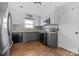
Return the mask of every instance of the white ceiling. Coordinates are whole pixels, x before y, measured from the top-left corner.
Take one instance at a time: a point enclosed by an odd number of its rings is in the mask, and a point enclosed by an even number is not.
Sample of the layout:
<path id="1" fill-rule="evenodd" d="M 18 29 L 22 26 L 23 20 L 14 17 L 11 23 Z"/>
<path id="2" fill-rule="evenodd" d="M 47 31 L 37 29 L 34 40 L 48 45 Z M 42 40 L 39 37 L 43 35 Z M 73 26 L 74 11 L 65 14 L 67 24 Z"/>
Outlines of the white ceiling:
<path id="1" fill-rule="evenodd" d="M 55 6 L 59 6 L 65 3 L 63 2 L 42 2 L 42 5 L 38 8 L 35 7 L 34 2 L 10 2 L 8 3 L 10 10 L 12 10 L 22 14 L 30 14 L 42 16 L 42 15 L 46 15 L 52 12 Z M 21 8 L 18 6 L 23 6 L 23 8 Z"/>
<path id="2" fill-rule="evenodd" d="M 27 16 L 27 14 L 29 14 L 37 16 L 41 16 L 47 18 L 50 16 L 53 21 L 54 13 L 54 9 L 57 5 L 58 6 L 65 4 L 65 2 L 58 2 L 60 3 L 56 2 L 42 2 L 42 5 L 38 8 L 37 9 L 34 5 L 34 2 L 9 2 L 8 5 L 9 8 L 12 16 L 12 21 L 14 24 L 18 24 L 16 23 L 21 24 L 25 18 L 23 18 Z M 18 7 L 20 6 L 23 6 L 23 8 Z M 44 18 L 43 17 L 43 19 L 44 19 Z"/>

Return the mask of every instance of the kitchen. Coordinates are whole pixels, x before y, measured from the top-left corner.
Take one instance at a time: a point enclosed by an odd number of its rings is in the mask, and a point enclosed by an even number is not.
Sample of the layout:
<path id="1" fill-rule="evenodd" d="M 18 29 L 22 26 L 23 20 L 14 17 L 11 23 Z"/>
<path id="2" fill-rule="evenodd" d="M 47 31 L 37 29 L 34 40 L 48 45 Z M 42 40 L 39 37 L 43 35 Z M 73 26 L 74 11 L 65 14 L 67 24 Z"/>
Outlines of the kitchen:
<path id="1" fill-rule="evenodd" d="M 1 45 L 0 47 L 2 47 L 6 42 L 7 41 L 10 39 L 10 43 L 11 42 L 9 45 L 11 46 L 6 50 L 5 48 L 2 53 L 1 48 L 0 48 L 0 53 L 1 51 L 0 55 L 5 56 L 9 55 L 10 57 L 10 55 L 15 56 L 79 56 L 79 41 L 78 36 L 79 32 L 78 21 L 79 16 L 78 18 L 79 12 L 78 14 L 79 6 L 78 7 L 79 3 L 79 2 L 0 2 L 1 6 L 0 4 L 0 16 L 1 14 L 0 19 L 1 17 L 0 24 L 1 24 L 0 29 L 1 28 L 0 31 L 1 31 L 0 36 L 2 36 L 0 41 L 0 45 Z M 8 27 L 8 34 L 10 36 L 6 36 L 7 34 L 4 33 L 7 33 L 6 30 Z M 8 38 L 7 39 L 6 41 L 5 39 L 7 38 L 5 37 L 10 37 Z M 2 28 L 1 25 L 2 26 L 3 26 Z M 4 41 L 1 41 L 2 40 Z M 2 43 L 3 42 L 5 43 Z M 10 51 L 7 51 L 8 50 Z"/>

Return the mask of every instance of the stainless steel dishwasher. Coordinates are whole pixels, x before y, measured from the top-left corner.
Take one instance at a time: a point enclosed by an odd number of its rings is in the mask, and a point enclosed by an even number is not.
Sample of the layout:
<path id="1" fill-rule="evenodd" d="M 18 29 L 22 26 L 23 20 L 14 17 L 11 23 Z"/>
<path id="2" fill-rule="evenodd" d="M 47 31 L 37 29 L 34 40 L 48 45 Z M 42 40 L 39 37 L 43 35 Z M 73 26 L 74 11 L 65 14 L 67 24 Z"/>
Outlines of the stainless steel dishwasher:
<path id="1" fill-rule="evenodd" d="M 40 42 L 41 42 L 46 45 L 47 45 L 47 32 L 40 32 Z"/>

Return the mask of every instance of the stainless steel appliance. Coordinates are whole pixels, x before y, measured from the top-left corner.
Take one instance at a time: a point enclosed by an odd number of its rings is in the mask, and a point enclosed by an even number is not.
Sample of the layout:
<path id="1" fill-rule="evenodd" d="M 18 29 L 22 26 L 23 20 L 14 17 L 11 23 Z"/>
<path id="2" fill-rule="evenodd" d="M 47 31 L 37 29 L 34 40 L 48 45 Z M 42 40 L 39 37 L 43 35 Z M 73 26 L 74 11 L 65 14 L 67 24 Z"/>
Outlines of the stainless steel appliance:
<path id="1" fill-rule="evenodd" d="M 11 34 L 11 26 L 12 22 L 11 24 L 12 21 L 10 12 L 8 12 L 6 13 L 6 17 L 4 17 L 5 12 L 4 14 L 2 11 L 2 14 L 0 16 L 0 56 L 7 56 L 11 55 L 10 49 L 13 43 L 12 41 Z M 3 11 L 6 12 L 6 11 L 7 10 Z M 5 2 L 5 4 L 6 4 L 6 3 Z M 3 8 L 4 8 L 4 7 L 3 6 Z M 7 9 L 7 8 L 6 7 L 6 9 Z"/>
<path id="2" fill-rule="evenodd" d="M 47 33 L 45 32 L 40 32 L 40 42 L 41 42 L 46 45 L 47 45 Z"/>

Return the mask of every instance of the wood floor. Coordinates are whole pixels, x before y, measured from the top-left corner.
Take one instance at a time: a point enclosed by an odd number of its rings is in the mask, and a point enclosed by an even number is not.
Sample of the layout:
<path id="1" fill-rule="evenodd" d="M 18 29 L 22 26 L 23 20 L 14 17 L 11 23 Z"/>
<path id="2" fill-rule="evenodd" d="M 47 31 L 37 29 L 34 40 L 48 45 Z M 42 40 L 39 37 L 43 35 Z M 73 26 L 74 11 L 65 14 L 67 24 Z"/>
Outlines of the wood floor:
<path id="1" fill-rule="evenodd" d="M 61 48 L 51 48 L 45 45 L 44 45 L 38 41 L 34 41 L 36 42 L 31 42 L 27 43 L 17 44 L 13 45 L 12 50 L 12 55 L 15 56 L 78 56 L 78 55 L 73 53 Z"/>

